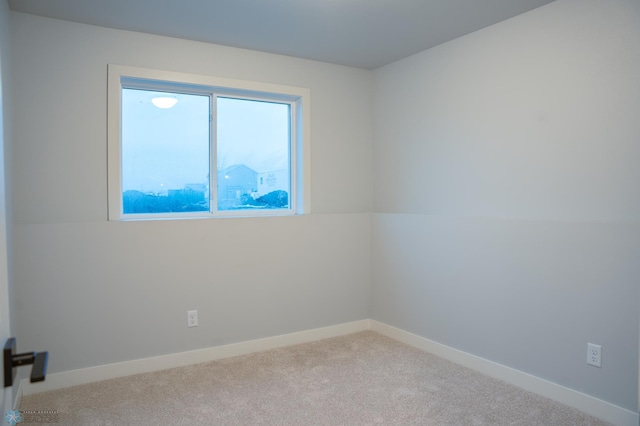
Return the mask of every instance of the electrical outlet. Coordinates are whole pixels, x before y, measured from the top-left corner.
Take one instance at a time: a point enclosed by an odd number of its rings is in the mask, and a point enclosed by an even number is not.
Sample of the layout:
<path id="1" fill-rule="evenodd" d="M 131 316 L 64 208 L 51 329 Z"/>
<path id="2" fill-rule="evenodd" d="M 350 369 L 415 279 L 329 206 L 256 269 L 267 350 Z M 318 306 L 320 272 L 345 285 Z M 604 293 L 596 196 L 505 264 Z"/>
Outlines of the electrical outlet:
<path id="1" fill-rule="evenodd" d="M 187 327 L 197 327 L 198 325 L 198 314 L 197 310 L 192 310 L 187 312 Z"/>
<path id="2" fill-rule="evenodd" d="M 599 345 L 588 343 L 587 354 L 587 364 L 592 365 L 596 367 L 601 367 L 601 361 L 602 347 Z"/>

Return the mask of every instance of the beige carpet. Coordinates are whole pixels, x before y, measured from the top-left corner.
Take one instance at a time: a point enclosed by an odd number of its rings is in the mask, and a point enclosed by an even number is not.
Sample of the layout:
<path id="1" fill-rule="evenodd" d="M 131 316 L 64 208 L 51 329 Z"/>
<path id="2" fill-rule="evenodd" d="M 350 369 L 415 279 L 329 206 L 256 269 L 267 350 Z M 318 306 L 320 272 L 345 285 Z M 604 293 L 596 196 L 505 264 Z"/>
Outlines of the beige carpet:
<path id="1" fill-rule="evenodd" d="M 121 378 L 26 396 L 20 406 L 20 410 L 58 410 L 60 424 L 69 425 L 399 425 L 600 425 L 607 424 L 573 409 L 470 370 L 370 331 L 191 366 Z"/>

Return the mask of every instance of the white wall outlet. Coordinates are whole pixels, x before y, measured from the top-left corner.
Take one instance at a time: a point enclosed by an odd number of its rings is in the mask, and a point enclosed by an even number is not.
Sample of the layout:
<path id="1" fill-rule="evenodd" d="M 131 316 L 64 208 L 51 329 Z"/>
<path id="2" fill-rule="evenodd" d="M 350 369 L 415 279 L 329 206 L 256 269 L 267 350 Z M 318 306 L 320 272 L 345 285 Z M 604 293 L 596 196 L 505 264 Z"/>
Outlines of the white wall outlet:
<path id="1" fill-rule="evenodd" d="M 601 367 L 601 363 L 602 347 L 599 345 L 588 343 L 587 354 L 587 364 L 592 365 L 597 367 Z"/>
<path id="2" fill-rule="evenodd" d="M 198 325 L 198 314 L 197 310 L 192 310 L 187 312 L 187 327 L 197 327 Z"/>

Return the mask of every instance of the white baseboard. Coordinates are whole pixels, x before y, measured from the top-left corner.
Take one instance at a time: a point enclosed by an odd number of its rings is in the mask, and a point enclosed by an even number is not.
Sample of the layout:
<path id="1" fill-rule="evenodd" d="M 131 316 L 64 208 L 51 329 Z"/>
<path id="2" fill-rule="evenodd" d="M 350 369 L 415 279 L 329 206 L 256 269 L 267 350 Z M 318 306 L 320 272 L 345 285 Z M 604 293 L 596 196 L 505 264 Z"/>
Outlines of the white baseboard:
<path id="1" fill-rule="evenodd" d="M 618 426 L 639 426 L 639 414 L 610 403 L 523 372 L 476 356 L 450 347 L 374 320 L 362 320 L 343 324 L 222 346 L 106 365 L 50 374 L 46 376 L 46 381 L 32 384 L 26 378 L 20 382 L 14 406 L 18 407 L 21 396 L 104 380 L 189 365 L 281 347 L 324 339 L 366 330 L 372 330 L 394 339 L 482 373 L 559 402 Z"/>
<path id="2" fill-rule="evenodd" d="M 13 401 L 12 409 L 14 410 L 18 410 L 23 396 L 23 382 L 27 382 L 23 378 L 18 384 L 18 388 L 16 394 L 15 401 Z"/>
<path id="3" fill-rule="evenodd" d="M 370 320 L 362 320 L 343 324 L 239 343 L 167 355 L 74 370 L 57 373 L 48 374 L 45 381 L 31 384 L 28 379 L 23 379 L 20 383 L 20 396 L 53 390 L 110 379 L 189 365 L 286 346 L 314 341 L 370 329 Z"/>
<path id="4" fill-rule="evenodd" d="M 583 412 L 618 426 L 639 426 L 639 414 L 610 403 L 523 372 L 473 355 L 433 341 L 371 319 L 371 330 L 430 353 L 503 381 L 577 409 Z"/>

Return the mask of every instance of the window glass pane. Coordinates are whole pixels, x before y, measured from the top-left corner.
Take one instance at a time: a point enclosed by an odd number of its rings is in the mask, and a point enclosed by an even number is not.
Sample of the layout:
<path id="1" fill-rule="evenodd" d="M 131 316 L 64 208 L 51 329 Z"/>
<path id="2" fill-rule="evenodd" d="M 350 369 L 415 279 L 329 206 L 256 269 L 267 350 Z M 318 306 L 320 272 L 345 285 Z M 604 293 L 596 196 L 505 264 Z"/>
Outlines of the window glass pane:
<path id="1" fill-rule="evenodd" d="M 291 189 L 290 154 L 290 105 L 286 103 L 269 102 L 234 98 L 217 97 L 217 180 L 218 210 L 289 209 Z"/>
<path id="2" fill-rule="evenodd" d="M 209 211 L 209 166 L 210 96 L 172 93 L 133 89 L 122 89 L 122 174 L 123 214 L 140 214 Z M 157 98 L 166 98 L 178 100 L 173 106 L 163 105 Z"/>

